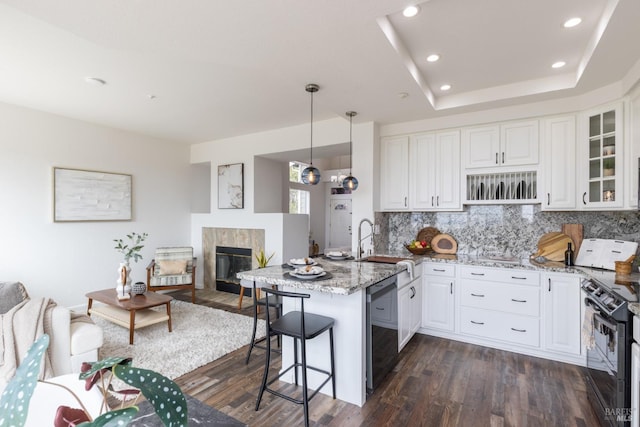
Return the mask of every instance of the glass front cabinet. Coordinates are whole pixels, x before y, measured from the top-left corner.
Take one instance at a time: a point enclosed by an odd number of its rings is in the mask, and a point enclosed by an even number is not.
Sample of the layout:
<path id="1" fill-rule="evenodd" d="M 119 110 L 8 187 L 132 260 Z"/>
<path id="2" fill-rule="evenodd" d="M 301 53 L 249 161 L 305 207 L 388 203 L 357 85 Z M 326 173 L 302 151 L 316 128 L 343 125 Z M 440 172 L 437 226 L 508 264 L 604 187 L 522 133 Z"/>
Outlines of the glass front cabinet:
<path id="1" fill-rule="evenodd" d="M 623 203 L 623 145 L 622 106 L 618 105 L 612 107 L 590 112 L 585 115 L 585 123 L 582 129 L 585 134 L 580 138 L 583 152 L 582 159 L 582 164 L 579 168 L 583 175 L 581 199 L 580 203 L 583 208 L 606 208 L 621 207 Z"/>

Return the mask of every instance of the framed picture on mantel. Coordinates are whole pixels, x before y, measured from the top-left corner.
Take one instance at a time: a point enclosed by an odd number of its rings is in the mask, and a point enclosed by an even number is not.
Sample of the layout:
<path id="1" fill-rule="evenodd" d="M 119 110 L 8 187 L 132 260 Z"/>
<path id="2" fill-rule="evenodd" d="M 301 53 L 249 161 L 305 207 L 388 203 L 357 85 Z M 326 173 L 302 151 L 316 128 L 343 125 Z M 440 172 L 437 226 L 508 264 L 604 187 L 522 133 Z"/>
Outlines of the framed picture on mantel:
<path id="1" fill-rule="evenodd" d="M 236 163 L 238 164 L 218 165 L 218 209 L 243 209 L 244 193 L 243 184 L 243 163 Z"/>

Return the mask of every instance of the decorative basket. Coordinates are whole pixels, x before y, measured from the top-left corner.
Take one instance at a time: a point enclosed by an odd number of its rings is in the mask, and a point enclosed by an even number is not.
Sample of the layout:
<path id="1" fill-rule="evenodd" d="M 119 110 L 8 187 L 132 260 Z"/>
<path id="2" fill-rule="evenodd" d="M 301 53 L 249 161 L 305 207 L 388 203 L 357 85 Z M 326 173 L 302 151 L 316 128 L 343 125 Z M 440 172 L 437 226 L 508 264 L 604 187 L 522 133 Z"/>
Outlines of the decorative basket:
<path id="1" fill-rule="evenodd" d="M 424 255 L 429 252 L 432 251 L 431 247 L 429 246 L 425 248 L 413 248 L 408 246 L 410 245 L 404 245 L 407 250 L 413 254 L 418 255 Z"/>
<path id="2" fill-rule="evenodd" d="M 135 282 L 131 287 L 131 292 L 136 295 L 140 295 L 145 293 L 146 291 L 146 284 L 143 282 Z"/>

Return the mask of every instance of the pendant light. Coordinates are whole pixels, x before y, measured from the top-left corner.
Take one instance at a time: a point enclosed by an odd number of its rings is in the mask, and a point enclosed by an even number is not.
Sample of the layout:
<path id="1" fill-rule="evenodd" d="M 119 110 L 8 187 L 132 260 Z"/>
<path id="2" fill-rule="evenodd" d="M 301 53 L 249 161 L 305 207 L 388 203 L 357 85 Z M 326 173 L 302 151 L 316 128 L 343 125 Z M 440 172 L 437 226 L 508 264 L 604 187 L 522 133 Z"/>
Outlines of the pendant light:
<path id="1" fill-rule="evenodd" d="M 310 107 L 311 114 L 310 127 L 311 131 L 310 142 L 310 165 L 302 171 L 302 183 L 310 185 L 317 185 L 320 181 L 321 175 L 319 170 L 313 166 L 313 93 L 319 91 L 319 86 L 316 84 L 308 84 L 304 89 L 311 94 L 311 109 Z"/>
<path id="2" fill-rule="evenodd" d="M 345 114 L 350 118 L 350 127 L 349 144 L 350 154 L 349 152 L 350 157 L 349 162 L 349 174 L 342 182 L 342 187 L 349 190 L 354 191 L 358 188 L 358 180 L 353 176 L 351 171 L 352 165 L 352 118 L 358 114 L 354 111 L 350 111 Z"/>

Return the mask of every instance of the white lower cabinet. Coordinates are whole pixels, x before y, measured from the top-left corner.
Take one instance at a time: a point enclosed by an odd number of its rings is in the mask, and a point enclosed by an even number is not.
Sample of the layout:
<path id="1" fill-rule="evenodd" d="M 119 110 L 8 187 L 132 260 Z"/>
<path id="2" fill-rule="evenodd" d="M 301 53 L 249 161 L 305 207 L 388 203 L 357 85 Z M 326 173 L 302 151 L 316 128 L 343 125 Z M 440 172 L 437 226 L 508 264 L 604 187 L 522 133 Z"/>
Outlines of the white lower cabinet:
<path id="1" fill-rule="evenodd" d="M 539 274 L 535 272 L 495 269 L 465 266 L 461 267 L 460 296 L 460 333 L 522 345 L 536 347 L 540 346 L 540 299 Z"/>
<path id="2" fill-rule="evenodd" d="M 535 347 L 539 346 L 540 333 L 539 318 L 508 313 L 492 310 L 488 310 L 471 307 L 461 307 L 461 320 L 460 329 L 462 333 L 479 336 L 483 338 L 486 338 Z"/>
<path id="3" fill-rule="evenodd" d="M 454 331 L 454 296 L 455 266 L 449 264 L 431 263 L 424 263 L 422 271 L 423 288 L 422 319 L 422 328 L 435 329 L 446 331 Z"/>
<path id="4" fill-rule="evenodd" d="M 640 427 L 640 415 L 638 411 L 640 410 L 640 345 L 636 342 L 634 342 L 631 347 L 631 420 L 630 427 Z"/>
<path id="5" fill-rule="evenodd" d="M 420 327 L 422 311 L 422 279 L 420 276 L 420 269 L 418 265 L 415 272 L 415 279 L 406 285 L 398 289 L 398 351 L 402 350 Z"/>
<path id="6" fill-rule="evenodd" d="M 544 317 L 545 323 L 545 350 L 576 355 L 581 355 L 581 310 L 582 302 L 581 295 L 580 278 L 573 274 L 547 273 L 542 275 L 542 287 L 544 295 L 545 313 Z"/>
<path id="7" fill-rule="evenodd" d="M 438 336 L 580 365 L 584 365 L 586 361 L 581 342 L 581 329 L 583 312 L 580 275 L 560 272 L 542 272 L 530 269 L 490 267 L 478 265 L 430 262 L 424 262 L 422 271 L 423 295 L 421 332 Z"/>

